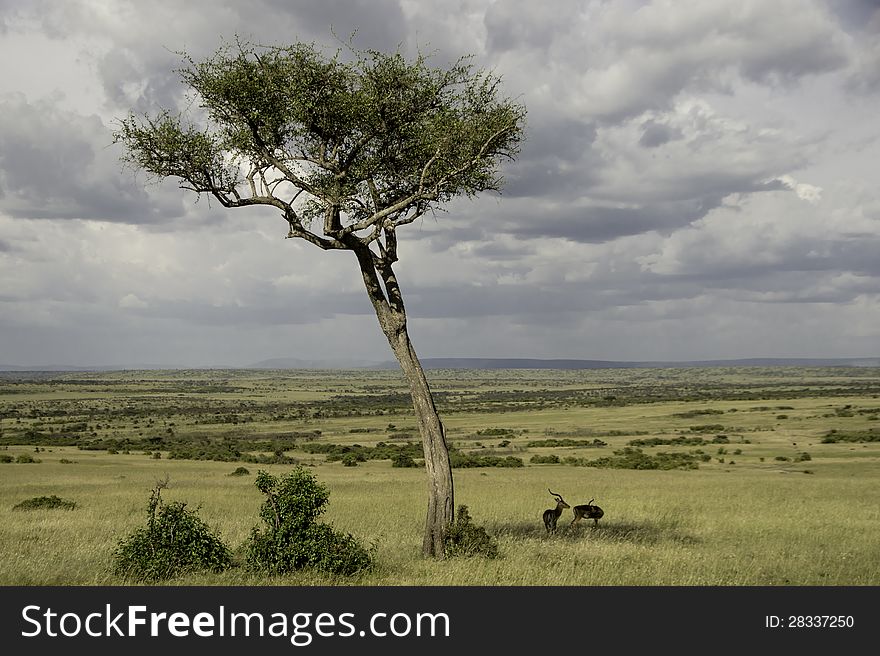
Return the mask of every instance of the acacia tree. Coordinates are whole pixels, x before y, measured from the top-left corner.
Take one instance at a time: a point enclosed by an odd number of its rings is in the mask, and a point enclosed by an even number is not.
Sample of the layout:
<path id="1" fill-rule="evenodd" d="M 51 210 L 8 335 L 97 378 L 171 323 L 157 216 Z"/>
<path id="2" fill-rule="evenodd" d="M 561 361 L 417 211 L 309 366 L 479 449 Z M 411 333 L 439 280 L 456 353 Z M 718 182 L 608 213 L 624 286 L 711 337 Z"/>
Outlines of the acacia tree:
<path id="1" fill-rule="evenodd" d="M 423 543 L 423 555 L 443 558 L 445 531 L 453 519 L 453 482 L 445 433 L 426 378 L 407 332 L 407 315 L 393 264 L 399 260 L 397 230 L 456 197 L 501 188 L 500 161 L 515 158 L 523 133 L 525 107 L 501 94 L 499 76 L 475 69 L 466 57 L 447 67 L 433 67 L 422 54 L 410 61 L 401 54 L 352 49 L 327 57 L 312 43 L 270 48 L 237 41 L 199 63 L 184 55 L 180 78 L 195 94 L 189 115 L 164 110 L 153 116 L 127 115 L 113 135 L 125 148 L 124 161 L 158 179 L 175 178 L 182 189 L 211 196 L 228 208 L 271 206 L 278 210 L 288 226 L 287 238 L 300 238 L 325 251 L 350 251 L 355 257 L 376 316 L 409 385 L 423 445 L 428 481 L 428 507 Z"/>

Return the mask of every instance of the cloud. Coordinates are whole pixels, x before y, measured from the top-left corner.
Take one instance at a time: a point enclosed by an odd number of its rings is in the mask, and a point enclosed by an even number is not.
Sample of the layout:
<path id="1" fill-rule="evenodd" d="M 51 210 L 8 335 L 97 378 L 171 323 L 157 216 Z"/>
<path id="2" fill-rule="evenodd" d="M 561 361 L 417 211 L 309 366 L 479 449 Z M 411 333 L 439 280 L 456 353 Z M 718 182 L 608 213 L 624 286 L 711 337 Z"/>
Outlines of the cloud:
<path id="1" fill-rule="evenodd" d="M 390 357 L 352 257 L 284 239 L 284 221 L 273 211 L 227 211 L 167 184 L 153 185 L 121 168 L 110 135 L 115 117 L 188 103 L 175 71 L 183 50 L 200 59 L 236 35 L 268 44 L 312 39 L 332 52 L 355 30 L 357 46 L 429 52 L 437 66 L 472 52 L 475 64 L 502 74 L 504 91 L 528 107 L 526 142 L 517 161 L 503 165 L 503 194 L 455 201 L 401 230 L 398 273 L 421 355 L 682 359 L 768 355 L 859 355 L 876 351 L 880 318 L 880 196 L 875 164 L 880 154 L 880 128 L 874 118 L 878 77 L 880 13 L 865 0 L 752 2 L 559 1 L 549 8 L 519 0 L 463 0 L 455 6 L 414 0 L 217 3 L 205 2 L 23 3 L 0 0 L 0 71 L 11 90 L 0 98 L 0 361 L 246 363 L 277 356 L 356 357 L 381 361 Z"/>
<path id="2" fill-rule="evenodd" d="M 151 223 L 183 215 L 182 199 L 159 194 L 148 195 L 142 183 L 120 171 L 119 150 L 111 145 L 111 132 L 97 115 L 85 116 L 56 107 L 49 99 L 32 102 L 17 94 L 0 99 L 0 210 L 11 216 L 25 218 L 62 219 L 79 218 L 140 223 Z"/>

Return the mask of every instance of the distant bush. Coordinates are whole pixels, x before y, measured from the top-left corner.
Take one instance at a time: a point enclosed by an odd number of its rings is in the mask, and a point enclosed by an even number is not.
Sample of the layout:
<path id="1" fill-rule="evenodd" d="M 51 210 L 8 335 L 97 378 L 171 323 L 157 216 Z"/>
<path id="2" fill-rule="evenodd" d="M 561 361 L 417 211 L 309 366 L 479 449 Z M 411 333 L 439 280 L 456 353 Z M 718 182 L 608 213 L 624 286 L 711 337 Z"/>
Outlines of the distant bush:
<path id="1" fill-rule="evenodd" d="M 626 447 L 622 450 L 614 451 L 614 455 L 580 463 L 584 466 L 603 468 L 662 470 L 683 469 L 698 469 L 698 459 L 695 455 L 680 453 L 658 453 L 654 455 L 647 454 L 636 448 Z"/>
<path id="2" fill-rule="evenodd" d="M 411 468 L 420 467 L 421 465 L 414 460 L 413 457 L 406 453 L 399 453 L 392 457 L 391 461 L 392 467 L 403 468 Z"/>
<path id="3" fill-rule="evenodd" d="M 516 432 L 512 429 L 506 428 L 486 428 L 488 429 L 477 430 L 475 434 L 482 436 L 508 436 L 513 434 Z"/>
<path id="4" fill-rule="evenodd" d="M 0 454 L 0 463 L 12 463 L 14 460 L 13 456 L 8 454 Z"/>
<path id="5" fill-rule="evenodd" d="M 716 409 L 696 409 L 692 410 L 679 413 L 673 413 L 671 416 L 681 418 L 693 418 L 697 416 L 707 415 L 724 414 L 724 411 Z"/>
<path id="6" fill-rule="evenodd" d="M 554 454 L 550 454 L 548 455 L 535 455 L 530 458 L 530 463 L 537 464 L 557 464 L 561 462 L 558 456 Z"/>
<path id="7" fill-rule="evenodd" d="M 558 438 L 549 438 L 551 439 L 532 440 L 527 443 L 526 447 L 602 447 L 608 445 L 603 441 L 598 439 L 588 440 L 584 439 Z"/>
<path id="8" fill-rule="evenodd" d="M 20 502 L 11 509 L 23 511 L 46 509 L 55 509 L 72 510 L 77 506 L 75 502 L 63 499 L 55 495 L 36 497 Z"/>
<path id="9" fill-rule="evenodd" d="M 466 505 L 459 505 L 455 520 L 448 526 L 445 544 L 445 553 L 446 557 L 465 556 L 483 556 L 491 559 L 498 557 L 498 548 L 497 541 L 487 533 L 483 527 L 473 524 Z"/>
<path id="10" fill-rule="evenodd" d="M 505 457 L 489 455 L 481 456 L 466 454 L 456 451 L 450 450 L 450 463 L 453 468 L 470 468 L 493 467 L 516 468 L 525 466 L 521 458 L 510 456 Z"/>
<path id="11" fill-rule="evenodd" d="M 724 430 L 724 426 L 721 424 L 704 424 L 702 425 L 698 425 L 690 426 L 689 429 L 692 432 L 698 432 L 703 433 L 720 431 Z"/>
<path id="12" fill-rule="evenodd" d="M 822 443 L 833 443 L 846 442 L 851 443 L 874 442 L 880 442 L 880 429 L 872 428 L 861 431 L 852 431 L 840 432 L 835 429 L 830 430 L 821 440 Z"/>
<path id="13" fill-rule="evenodd" d="M 263 527 L 254 527 L 246 547 L 248 568 L 278 574 L 309 567 L 331 573 L 348 575 L 371 568 L 373 563 L 371 553 L 352 535 L 335 532 L 331 527 L 316 521 L 324 511 L 329 498 L 329 491 L 305 468 L 298 466 L 294 471 L 279 479 L 263 471 L 258 472 L 254 485 L 267 497 L 260 510 Z"/>
<path id="14" fill-rule="evenodd" d="M 230 476 L 245 476 L 250 475 L 250 471 L 246 468 L 242 466 L 235 468 L 235 470 L 228 475 Z"/>
<path id="15" fill-rule="evenodd" d="M 147 526 L 139 529 L 120 541 L 113 555 L 115 574 L 143 582 L 153 582 L 167 579 L 190 572 L 204 570 L 219 572 L 231 566 L 232 554 L 219 535 L 199 518 L 196 510 L 187 509 L 185 502 L 175 502 L 165 505 L 161 499 L 161 489 L 167 487 L 167 479 L 156 484 L 151 494 L 147 514 Z"/>
<path id="16" fill-rule="evenodd" d="M 23 453 L 25 454 L 20 454 L 16 457 L 15 462 L 18 463 L 23 464 L 38 463 L 43 462 L 39 459 L 35 458 L 27 453 Z"/>
<path id="17" fill-rule="evenodd" d="M 352 467 L 357 466 L 359 462 L 365 462 L 366 458 L 362 454 L 352 453 L 347 453 L 342 456 L 341 460 L 343 465 L 347 467 Z"/>
<path id="18" fill-rule="evenodd" d="M 629 446 L 638 447 L 648 447 L 664 445 L 691 446 L 701 446 L 711 443 L 701 437 L 692 437 L 682 436 L 675 438 L 647 438 L 632 440 L 627 443 Z"/>

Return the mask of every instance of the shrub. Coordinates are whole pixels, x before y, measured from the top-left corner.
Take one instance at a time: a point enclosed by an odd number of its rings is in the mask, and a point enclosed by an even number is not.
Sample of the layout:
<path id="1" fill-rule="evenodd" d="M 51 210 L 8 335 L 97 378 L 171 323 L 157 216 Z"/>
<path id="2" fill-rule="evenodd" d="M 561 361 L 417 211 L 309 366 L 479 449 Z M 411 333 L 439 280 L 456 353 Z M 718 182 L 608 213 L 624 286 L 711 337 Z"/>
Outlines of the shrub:
<path id="1" fill-rule="evenodd" d="M 184 502 L 163 503 L 160 496 L 161 490 L 168 485 L 166 480 L 158 483 L 152 492 L 148 508 L 148 524 L 120 541 L 114 553 L 114 574 L 142 581 L 157 581 L 194 571 L 203 570 L 219 572 L 231 566 L 232 554 L 216 532 L 208 527 L 198 516 L 196 511 L 187 509 Z"/>
<path id="2" fill-rule="evenodd" d="M 406 453 L 398 453 L 392 457 L 391 462 L 392 467 L 405 468 L 414 468 L 420 466 L 413 458 L 413 457 Z"/>
<path id="3" fill-rule="evenodd" d="M 557 464 L 561 461 L 558 456 L 554 454 L 548 455 L 535 455 L 530 458 L 530 463 L 537 464 Z"/>
<path id="4" fill-rule="evenodd" d="M 77 506 L 75 502 L 63 499 L 55 495 L 47 496 L 35 497 L 21 502 L 12 507 L 13 510 L 27 511 L 31 510 L 48 509 L 57 509 L 72 510 Z"/>
<path id="5" fill-rule="evenodd" d="M 25 454 L 20 454 L 16 457 L 15 462 L 18 463 L 39 463 L 42 461 L 39 459 L 37 459 L 27 453 L 23 453 Z"/>
<path id="6" fill-rule="evenodd" d="M 450 449 L 450 463 L 453 468 L 497 467 L 511 467 L 515 468 L 524 466 L 522 459 L 516 457 L 510 456 L 503 457 L 490 455 L 480 456 L 462 453 L 456 450 Z"/>
<path id="7" fill-rule="evenodd" d="M 0 463 L 12 463 L 14 460 L 13 456 L 12 456 L 8 454 L 0 454 Z"/>
<path id="8" fill-rule="evenodd" d="M 472 524 L 467 505 L 460 505 L 454 521 L 448 526 L 445 544 L 445 553 L 446 557 L 463 556 L 483 556 L 487 558 L 495 558 L 499 555 L 497 541 L 487 533 L 483 527 Z"/>
<path id="9" fill-rule="evenodd" d="M 355 453 L 347 453 L 342 456 L 341 461 L 344 466 L 348 467 L 352 467 L 357 466 L 359 461 L 363 462 L 366 461 L 363 455 Z"/>
<path id="10" fill-rule="evenodd" d="M 371 553 L 352 535 L 335 532 L 331 527 L 316 521 L 324 511 L 329 498 L 329 491 L 305 468 L 298 466 L 294 471 L 279 479 L 263 471 L 258 472 L 254 485 L 267 497 L 260 508 L 260 516 L 264 524 L 264 528 L 254 527 L 245 549 L 248 568 L 278 574 L 308 567 L 331 573 L 350 575 L 373 566 Z"/>
<path id="11" fill-rule="evenodd" d="M 240 466 L 235 469 L 234 471 L 229 474 L 229 476 L 245 476 L 250 474 L 250 472 L 246 467 Z"/>
<path id="12" fill-rule="evenodd" d="M 697 456 L 681 453 L 667 453 L 661 452 L 654 455 L 645 454 L 641 449 L 626 447 L 624 449 L 614 451 L 614 455 L 600 458 L 582 463 L 585 466 L 604 468 L 632 469 L 647 470 L 698 469 Z M 704 454 L 700 459 L 707 461 Z"/>

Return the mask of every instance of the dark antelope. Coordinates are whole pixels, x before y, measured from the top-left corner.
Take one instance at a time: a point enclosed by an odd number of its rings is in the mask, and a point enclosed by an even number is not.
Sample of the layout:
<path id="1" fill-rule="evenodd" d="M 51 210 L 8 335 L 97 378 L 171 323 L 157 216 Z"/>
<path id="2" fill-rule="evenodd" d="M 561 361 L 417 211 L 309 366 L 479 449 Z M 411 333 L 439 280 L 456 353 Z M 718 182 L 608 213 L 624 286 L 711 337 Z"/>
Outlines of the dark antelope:
<path id="1" fill-rule="evenodd" d="M 556 508 L 545 510 L 543 514 L 543 522 L 548 533 L 555 532 L 558 519 L 562 513 L 563 509 L 570 508 L 569 504 L 565 502 L 561 495 L 554 493 L 548 487 L 548 490 L 557 500 Z"/>
<path id="2" fill-rule="evenodd" d="M 598 524 L 598 520 L 603 517 L 604 512 L 600 507 L 593 504 L 594 499 L 591 499 L 588 504 L 580 505 L 573 507 L 574 518 L 568 528 L 570 528 L 581 519 L 593 519 L 595 528 Z"/>

